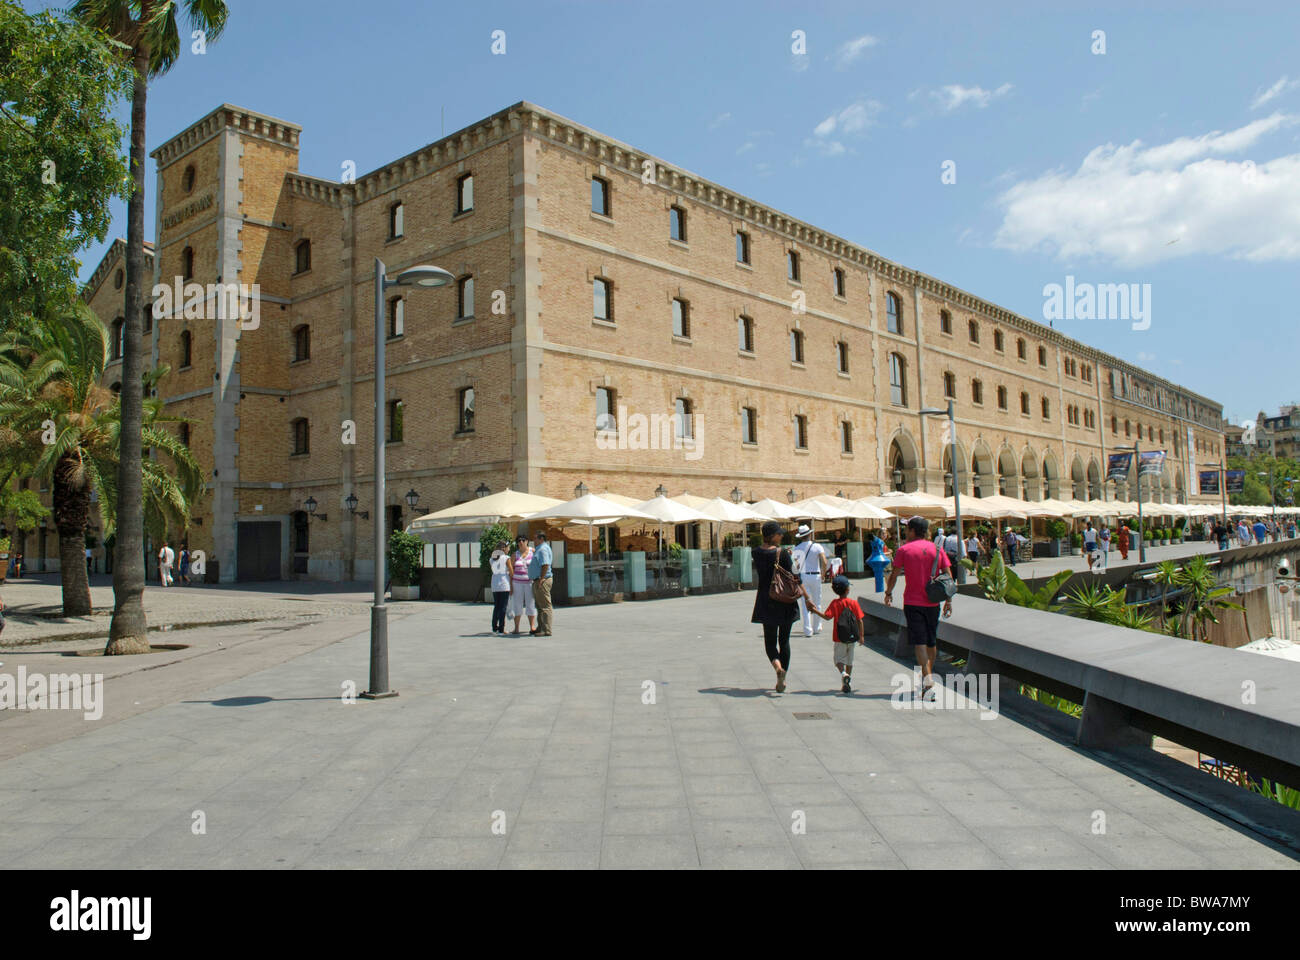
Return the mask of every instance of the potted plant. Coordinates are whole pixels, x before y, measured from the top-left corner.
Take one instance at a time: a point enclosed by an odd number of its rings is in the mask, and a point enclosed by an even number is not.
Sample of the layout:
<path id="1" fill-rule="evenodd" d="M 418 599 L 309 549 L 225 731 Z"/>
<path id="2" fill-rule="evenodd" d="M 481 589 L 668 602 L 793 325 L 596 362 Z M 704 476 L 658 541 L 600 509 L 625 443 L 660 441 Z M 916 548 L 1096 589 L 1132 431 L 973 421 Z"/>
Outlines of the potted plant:
<path id="1" fill-rule="evenodd" d="M 1162 528 L 1161 533 L 1161 546 L 1170 546 L 1171 532 L 1170 528 Z"/>
<path id="2" fill-rule="evenodd" d="M 5 582 L 10 558 L 10 554 L 11 538 L 7 536 L 0 537 L 0 583 Z"/>
<path id="3" fill-rule="evenodd" d="M 1078 555 L 1081 553 L 1082 541 L 1082 535 L 1076 532 L 1071 535 L 1071 555 Z"/>
<path id="4" fill-rule="evenodd" d="M 1046 557 L 1060 557 L 1066 546 L 1066 542 L 1069 531 L 1069 526 L 1063 519 L 1049 519 L 1045 525 L 1047 540 L 1044 545 Z"/>
<path id="5" fill-rule="evenodd" d="M 418 537 L 395 529 L 390 537 L 389 548 L 389 556 L 391 579 L 390 595 L 392 600 L 412 600 L 419 599 L 419 582 L 424 541 Z"/>

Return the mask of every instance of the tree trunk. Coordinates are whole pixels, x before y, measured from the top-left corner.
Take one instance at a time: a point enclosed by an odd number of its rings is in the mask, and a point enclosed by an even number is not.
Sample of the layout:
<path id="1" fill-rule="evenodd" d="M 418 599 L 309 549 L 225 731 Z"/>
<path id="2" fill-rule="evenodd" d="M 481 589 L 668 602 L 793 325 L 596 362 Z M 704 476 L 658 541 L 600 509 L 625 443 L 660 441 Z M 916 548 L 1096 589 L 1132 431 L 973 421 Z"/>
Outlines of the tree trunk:
<path id="1" fill-rule="evenodd" d="M 150 652 L 143 600 L 145 574 L 143 553 L 142 398 L 144 365 L 142 308 L 144 301 L 144 198 L 146 154 L 145 146 L 147 85 L 150 58 L 147 43 L 137 42 L 133 59 L 135 78 L 132 102 L 130 160 L 132 191 L 128 205 L 125 317 L 122 376 L 120 445 L 117 496 L 116 554 L 113 577 L 115 606 L 105 655 L 144 653 Z"/>
<path id="2" fill-rule="evenodd" d="M 64 617 L 89 616 L 92 610 L 88 575 L 84 558 L 86 529 L 89 510 L 89 491 L 79 457 L 73 452 L 63 456 L 55 466 L 52 484 L 53 519 L 59 536 L 60 574 Z"/>

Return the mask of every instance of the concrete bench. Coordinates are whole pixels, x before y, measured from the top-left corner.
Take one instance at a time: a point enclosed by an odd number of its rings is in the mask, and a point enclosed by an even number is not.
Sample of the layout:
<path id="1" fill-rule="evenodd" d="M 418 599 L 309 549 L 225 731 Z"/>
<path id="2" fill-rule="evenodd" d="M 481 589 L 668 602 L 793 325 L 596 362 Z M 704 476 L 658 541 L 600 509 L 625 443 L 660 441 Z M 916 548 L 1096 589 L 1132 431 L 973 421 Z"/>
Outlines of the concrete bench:
<path id="1" fill-rule="evenodd" d="M 954 618 L 940 621 L 938 636 L 941 649 L 963 651 L 969 673 L 1005 676 L 1084 705 L 1075 742 L 1087 748 L 1106 749 L 1151 742 L 1152 733 L 1289 786 L 1300 787 L 1300 663 L 1075 618 L 967 596 L 954 598 Z M 902 609 L 862 595 L 858 599 L 866 617 L 868 634 L 893 639 L 893 655 L 912 661 L 913 649 L 907 638 Z"/>

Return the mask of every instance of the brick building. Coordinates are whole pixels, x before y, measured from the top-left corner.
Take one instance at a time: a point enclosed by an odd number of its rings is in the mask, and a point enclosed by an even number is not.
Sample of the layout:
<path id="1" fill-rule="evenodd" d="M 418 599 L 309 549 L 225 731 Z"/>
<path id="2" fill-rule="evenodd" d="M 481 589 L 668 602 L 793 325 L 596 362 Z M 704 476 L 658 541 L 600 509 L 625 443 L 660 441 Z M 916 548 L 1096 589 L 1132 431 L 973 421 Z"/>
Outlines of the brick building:
<path id="1" fill-rule="evenodd" d="M 373 504 L 374 260 L 382 257 L 391 273 L 425 262 L 450 270 L 458 282 L 441 289 L 398 288 L 386 302 L 389 523 L 409 523 L 408 489 L 420 494 L 417 515 L 508 486 L 567 499 L 578 485 L 649 498 L 661 483 L 670 494 L 726 495 L 737 487 L 746 499 L 835 492 L 857 497 L 895 488 L 951 492 L 943 421 L 920 417 L 918 410 L 956 400 L 961 489 L 968 495 L 1103 497 L 1106 454 L 1122 443 L 1169 451 L 1160 499 L 1196 501 L 1194 464 L 1222 456 L 1221 405 L 1027 319 L 528 103 L 519 103 L 368 174 L 335 182 L 297 172 L 299 126 L 225 104 L 156 149 L 155 283 L 257 284 L 260 316 L 255 326 L 211 309 L 162 311 L 150 328 L 152 359 L 173 368 L 162 389 L 170 409 L 193 419 L 188 441 L 212 481 L 189 542 L 215 560 L 222 580 L 269 577 L 366 578 L 373 565 L 368 514 Z M 121 314 L 122 291 L 107 287 L 115 245 L 87 288 L 87 298 L 108 324 Z"/>

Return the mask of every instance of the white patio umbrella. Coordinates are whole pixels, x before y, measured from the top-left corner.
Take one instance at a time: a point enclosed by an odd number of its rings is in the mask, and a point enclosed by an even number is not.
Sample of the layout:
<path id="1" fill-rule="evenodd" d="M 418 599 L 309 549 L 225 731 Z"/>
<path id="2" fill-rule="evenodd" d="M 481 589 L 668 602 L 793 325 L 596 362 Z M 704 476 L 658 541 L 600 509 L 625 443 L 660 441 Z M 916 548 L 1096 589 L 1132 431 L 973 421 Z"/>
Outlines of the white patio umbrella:
<path id="1" fill-rule="evenodd" d="M 1052 511 L 1050 515 L 1059 518 L 1076 518 L 1088 515 L 1086 509 L 1081 510 L 1070 503 L 1056 499 L 1046 499 L 1041 501 L 1037 501 L 1036 505 L 1039 509 Z"/>
<path id="2" fill-rule="evenodd" d="M 852 502 L 852 506 L 849 508 L 852 512 L 851 516 L 855 519 L 878 520 L 893 519 L 894 515 L 888 511 L 872 503 L 865 497 Z"/>
<path id="3" fill-rule="evenodd" d="M 558 499 L 507 489 L 498 493 L 476 499 L 419 517 L 412 521 L 408 528 L 414 531 L 456 525 L 489 525 L 503 521 L 518 521 L 537 511 L 558 505 L 562 502 Z"/>
<path id="4" fill-rule="evenodd" d="M 791 519 L 796 519 L 798 515 L 790 505 L 770 498 L 767 498 L 747 506 L 756 513 L 762 514 L 768 519 L 776 519 L 780 520 Z"/>
<path id="5" fill-rule="evenodd" d="M 864 498 L 870 504 L 885 510 L 895 517 L 917 515 L 933 517 L 943 517 L 945 509 L 943 498 L 928 493 L 920 492 L 888 491 L 875 496 Z"/>
<path id="6" fill-rule="evenodd" d="M 805 499 L 789 505 L 796 518 L 829 520 L 834 519 L 842 519 L 852 516 L 845 508 L 827 503 L 814 497 Z"/>
<path id="7" fill-rule="evenodd" d="M 637 507 L 643 502 L 643 500 L 605 491 L 598 495 L 609 501 L 624 506 Z"/>
<path id="8" fill-rule="evenodd" d="M 1030 512 L 1031 507 L 1027 502 L 998 494 L 978 498 L 979 507 L 991 511 L 994 518 L 1005 518 L 1026 519 L 1033 515 L 1039 515 Z"/>
<path id="9" fill-rule="evenodd" d="M 772 518 L 757 511 L 746 504 L 736 504 L 719 496 L 697 507 L 701 512 L 708 515 L 714 522 L 744 524 L 757 521 L 764 521 Z M 711 539 L 713 532 L 711 528 L 710 533 Z"/>
<path id="10" fill-rule="evenodd" d="M 590 493 L 583 496 L 531 514 L 524 518 L 530 521 L 546 519 L 565 520 L 578 524 L 587 525 L 589 532 L 589 547 L 588 558 L 592 556 L 592 526 L 613 523 L 625 518 L 634 518 L 652 520 L 657 518 L 634 507 L 621 505 Z"/>
<path id="11" fill-rule="evenodd" d="M 664 566 L 663 549 L 663 525 L 670 524 L 704 522 L 712 524 L 715 520 L 709 515 L 664 496 L 658 496 L 635 505 L 637 509 L 658 519 L 659 523 L 659 540 L 660 566 Z"/>
<path id="12" fill-rule="evenodd" d="M 698 509 L 704 504 L 709 502 L 710 498 L 692 495 L 688 493 L 683 493 L 670 498 L 679 503 Z"/>

